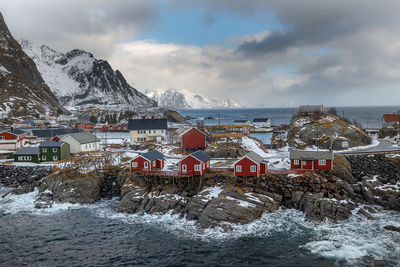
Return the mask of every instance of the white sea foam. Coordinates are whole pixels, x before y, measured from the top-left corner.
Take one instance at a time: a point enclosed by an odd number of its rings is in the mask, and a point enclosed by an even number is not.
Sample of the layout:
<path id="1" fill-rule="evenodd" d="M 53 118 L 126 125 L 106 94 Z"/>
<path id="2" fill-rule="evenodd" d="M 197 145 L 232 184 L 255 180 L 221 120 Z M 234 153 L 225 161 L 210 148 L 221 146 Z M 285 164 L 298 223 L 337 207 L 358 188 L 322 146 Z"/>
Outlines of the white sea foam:
<path id="1" fill-rule="evenodd" d="M 66 211 L 70 209 L 88 209 L 97 217 L 121 221 L 125 223 L 141 225 L 143 227 L 154 227 L 162 231 L 166 231 L 185 239 L 194 239 L 209 242 L 226 242 L 226 240 L 238 239 L 244 237 L 255 237 L 266 238 L 278 234 L 289 234 L 304 241 L 301 248 L 313 254 L 351 264 L 357 264 L 362 257 L 371 256 L 378 260 L 382 259 L 394 262 L 400 262 L 400 234 L 382 228 L 387 225 L 392 225 L 400 227 L 400 212 L 382 210 L 375 214 L 376 220 L 368 220 L 361 216 L 356 214 L 357 209 L 348 221 L 337 224 L 332 223 L 316 224 L 305 221 L 303 212 L 295 210 L 279 210 L 275 213 L 265 214 L 259 219 L 245 225 L 235 225 L 227 223 L 227 227 L 233 229 L 229 232 L 220 227 L 209 229 L 199 229 L 194 222 L 170 213 L 163 215 L 143 215 L 119 213 L 114 207 L 119 205 L 118 199 L 101 201 L 93 205 L 55 204 L 49 209 L 39 210 L 34 208 L 34 200 L 38 191 L 22 195 L 9 195 L 4 198 L 0 198 L 0 212 L 4 214 L 12 214 L 25 212 L 34 214 L 39 216 L 52 214 Z M 0 194 L 7 192 L 7 188 L 0 188 Z"/>

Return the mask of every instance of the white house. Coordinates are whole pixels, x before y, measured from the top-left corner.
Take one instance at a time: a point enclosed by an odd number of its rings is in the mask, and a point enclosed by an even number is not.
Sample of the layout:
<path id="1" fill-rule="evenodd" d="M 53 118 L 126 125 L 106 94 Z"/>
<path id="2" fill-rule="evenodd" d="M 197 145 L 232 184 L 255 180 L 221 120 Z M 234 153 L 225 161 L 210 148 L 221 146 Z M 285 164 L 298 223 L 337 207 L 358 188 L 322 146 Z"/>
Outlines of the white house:
<path id="1" fill-rule="evenodd" d="M 65 141 L 66 143 L 70 144 L 70 153 L 88 152 L 91 151 L 99 151 L 100 149 L 100 139 L 91 133 L 87 132 L 83 132 L 79 133 L 75 133 L 64 135 L 61 140 L 61 141 Z"/>
<path id="2" fill-rule="evenodd" d="M 128 127 L 130 134 L 130 140 L 131 144 L 136 142 L 155 141 L 159 142 L 165 140 L 166 136 L 167 128 L 167 119 L 130 119 L 129 122 Z"/>
<path id="3" fill-rule="evenodd" d="M 258 128 L 269 128 L 271 126 L 270 119 L 268 118 L 254 118 L 252 123 L 254 124 L 252 125 Z"/>

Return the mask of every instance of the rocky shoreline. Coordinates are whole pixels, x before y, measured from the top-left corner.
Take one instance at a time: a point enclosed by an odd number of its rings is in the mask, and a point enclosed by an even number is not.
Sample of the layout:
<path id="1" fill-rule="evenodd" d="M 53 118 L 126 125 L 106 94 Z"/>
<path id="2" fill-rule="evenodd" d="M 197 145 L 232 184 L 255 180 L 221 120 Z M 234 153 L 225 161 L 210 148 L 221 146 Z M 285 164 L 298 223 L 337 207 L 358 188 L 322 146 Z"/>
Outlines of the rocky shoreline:
<path id="1" fill-rule="evenodd" d="M 372 205 L 357 209 L 357 213 L 371 220 L 375 219 L 374 214 L 379 208 L 400 211 L 400 160 L 376 157 L 354 156 L 345 158 L 337 154 L 333 172 L 320 172 L 309 174 L 267 175 L 251 179 L 218 175 L 180 179 L 169 177 L 149 177 L 131 174 L 127 168 L 123 169 L 115 166 L 106 170 L 94 170 L 81 175 L 76 169 L 64 170 L 53 170 L 49 176 L 50 168 L 0 166 L 0 183 L 5 186 L 17 188 L 9 192 L 16 194 L 26 193 L 38 187 L 40 191 L 34 204 L 38 208 L 50 208 L 53 202 L 86 203 L 94 203 L 103 198 L 119 197 L 120 203 L 118 208 L 119 212 L 143 214 L 161 214 L 172 213 L 196 222 L 200 228 L 219 227 L 229 229 L 231 224 L 246 224 L 259 218 L 265 213 L 276 212 L 279 208 L 286 209 L 293 208 L 304 212 L 306 219 L 315 222 L 331 221 L 336 222 L 347 220 L 361 204 Z M 396 231 L 395 226 L 388 226 L 387 230 Z"/>

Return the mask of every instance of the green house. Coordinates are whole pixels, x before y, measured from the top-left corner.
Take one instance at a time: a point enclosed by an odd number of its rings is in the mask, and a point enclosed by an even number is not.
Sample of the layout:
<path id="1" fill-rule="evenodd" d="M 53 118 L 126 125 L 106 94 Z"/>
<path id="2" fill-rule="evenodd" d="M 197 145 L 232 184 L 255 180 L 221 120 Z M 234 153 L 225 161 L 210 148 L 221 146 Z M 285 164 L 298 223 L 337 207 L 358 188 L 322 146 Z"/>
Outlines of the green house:
<path id="1" fill-rule="evenodd" d="M 23 147 L 21 148 L 13 154 L 14 160 L 14 162 L 28 162 L 39 163 L 40 159 L 39 158 L 39 147 Z"/>
<path id="2" fill-rule="evenodd" d="M 44 162 L 53 161 L 64 160 L 69 158 L 70 156 L 70 145 L 67 143 L 63 141 L 46 141 L 39 145 L 40 155 L 40 161 Z"/>

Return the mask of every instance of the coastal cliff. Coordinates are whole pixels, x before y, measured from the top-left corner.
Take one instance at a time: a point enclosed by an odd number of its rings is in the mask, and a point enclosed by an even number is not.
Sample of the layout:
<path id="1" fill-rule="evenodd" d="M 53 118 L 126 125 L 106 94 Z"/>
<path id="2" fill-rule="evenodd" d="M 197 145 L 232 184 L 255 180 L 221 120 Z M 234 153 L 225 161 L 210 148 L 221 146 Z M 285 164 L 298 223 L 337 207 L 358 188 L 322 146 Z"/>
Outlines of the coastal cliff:
<path id="1" fill-rule="evenodd" d="M 380 209 L 400 210 L 400 158 L 356 157 L 345 158 L 336 154 L 333 171 L 302 174 L 265 175 L 258 178 L 247 179 L 225 175 L 210 175 L 203 177 L 179 178 L 132 175 L 128 169 L 115 166 L 81 173 L 76 168 L 62 169 L 53 169 L 52 173 L 45 178 L 30 180 L 19 177 L 17 182 L 12 182 L 2 174 L 11 172 L 8 168 L 0 174 L 3 185 L 18 187 L 12 193 L 25 193 L 33 190 L 30 181 L 40 188 L 35 204 L 37 208 L 50 208 L 53 202 L 64 202 L 85 204 L 97 202 L 99 199 L 116 197 L 120 199 L 118 208 L 119 212 L 142 214 L 176 214 L 188 220 L 194 220 L 200 228 L 221 227 L 228 230 L 235 224 L 247 224 L 259 218 L 265 213 L 275 212 L 279 209 L 296 209 L 304 212 L 306 220 L 322 222 L 327 219 L 332 222 L 338 222 L 349 219 L 354 212 L 373 220 L 375 212 Z M 25 185 L 27 189 L 21 190 Z"/>

